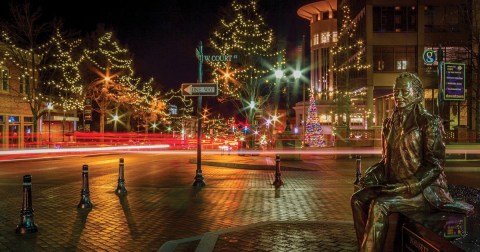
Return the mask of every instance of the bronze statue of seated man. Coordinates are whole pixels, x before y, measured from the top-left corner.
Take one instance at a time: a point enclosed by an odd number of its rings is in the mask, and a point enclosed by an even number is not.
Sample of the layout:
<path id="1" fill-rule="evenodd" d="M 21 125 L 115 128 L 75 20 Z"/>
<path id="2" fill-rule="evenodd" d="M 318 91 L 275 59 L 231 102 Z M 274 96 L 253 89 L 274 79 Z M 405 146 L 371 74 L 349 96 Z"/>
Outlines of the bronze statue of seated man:
<path id="1" fill-rule="evenodd" d="M 473 212 L 473 206 L 462 202 L 455 202 L 448 191 L 447 182 L 443 169 L 445 157 L 445 146 L 443 138 L 444 131 L 441 119 L 428 113 L 423 106 L 424 92 L 421 81 L 416 75 L 409 73 L 402 73 L 397 78 L 393 89 L 395 105 L 395 109 L 392 115 L 383 122 L 382 141 L 383 147 L 382 158 L 379 162 L 368 168 L 359 183 L 362 188 L 351 196 L 351 204 L 359 251 L 383 251 L 388 224 L 388 214 L 395 212 L 403 213 L 418 212 L 450 211 L 464 213 Z"/>

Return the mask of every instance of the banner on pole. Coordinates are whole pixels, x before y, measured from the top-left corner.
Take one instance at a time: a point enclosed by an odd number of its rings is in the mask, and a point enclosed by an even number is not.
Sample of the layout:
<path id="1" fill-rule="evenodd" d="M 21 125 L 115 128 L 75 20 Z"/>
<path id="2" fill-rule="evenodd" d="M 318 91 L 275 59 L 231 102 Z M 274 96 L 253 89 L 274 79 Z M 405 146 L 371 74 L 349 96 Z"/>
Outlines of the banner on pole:
<path id="1" fill-rule="evenodd" d="M 461 63 L 449 63 L 445 62 L 444 65 L 444 74 L 443 78 L 444 86 L 443 84 L 444 90 L 444 100 L 452 100 L 454 101 L 465 100 L 465 64 Z"/>

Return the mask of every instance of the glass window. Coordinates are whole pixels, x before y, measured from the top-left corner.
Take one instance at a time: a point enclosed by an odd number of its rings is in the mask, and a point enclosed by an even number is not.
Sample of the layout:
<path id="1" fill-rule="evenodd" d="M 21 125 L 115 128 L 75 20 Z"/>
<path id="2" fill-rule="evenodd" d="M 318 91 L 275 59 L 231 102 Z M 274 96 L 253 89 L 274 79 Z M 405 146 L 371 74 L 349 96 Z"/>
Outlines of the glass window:
<path id="1" fill-rule="evenodd" d="M 324 20 L 328 20 L 329 18 L 329 12 L 322 12 L 322 19 Z"/>
<path id="2" fill-rule="evenodd" d="M 9 89 L 9 70 L 4 67 L 3 66 L 0 73 L 1 83 L 1 90 L 6 91 L 10 90 Z"/>
<path id="3" fill-rule="evenodd" d="M 313 41 L 313 45 L 318 45 L 319 43 L 319 34 L 314 34 Z"/>
<path id="4" fill-rule="evenodd" d="M 33 129 L 32 131 L 33 126 L 31 125 L 25 125 L 24 128 L 24 140 L 25 144 L 26 144 L 30 143 L 34 141 L 33 136 Z"/>
<path id="5" fill-rule="evenodd" d="M 4 116 L 2 115 L 0 115 L 0 122 L 4 122 Z"/>
<path id="6" fill-rule="evenodd" d="M 413 32 L 417 30 L 417 10 L 416 6 L 373 6 L 373 28 L 374 32 Z"/>
<path id="7" fill-rule="evenodd" d="M 24 118 L 24 122 L 33 122 L 33 117 L 29 117 L 25 116 Z"/>
<path id="8" fill-rule="evenodd" d="M 9 116 L 8 118 L 8 122 L 11 123 L 19 123 L 20 121 L 20 117 L 18 116 Z"/>
<path id="9" fill-rule="evenodd" d="M 396 63 L 397 63 L 396 66 L 396 70 L 398 71 L 402 70 L 406 70 L 407 68 L 407 61 L 405 60 L 397 60 Z"/>
<path id="10" fill-rule="evenodd" d="M 324 32 L 322 33 L 321 34 L 321 43 L 328 43 L 330 39 L 329 39 L 330 37 L 330 33 L 328 32 Z"/>
<path id="11" fill-rule="evenodd" d="M 373 51 L 374 53 L 373 57 L 374 61 L 374 72 L 399 72 L 406 71 L 415 72 L 417 68 L 416 48 L 413 46 L 407 47 L 409 46 L 388 47 L 390 46 L 376 46 Z"/>
<path id="12" fill-rule="evenodd" d="M 29 94 L 30 92 L 30 87 L 29 76 L 23 75 L 22 76 L 20 82 L 20 93 L 25 94 Z"/>
<path id="13" fill-rule="evenodd" d="M 332 32 L 332 42 L 337 42 L 338 40 L 338 36 L 337 31 L 333 31 L 335 32 Z"/>
<path id="14" fill-rule="evenodd" d="M 0 144 L 3 144 L 4 142 L 3 135 L 4 137 L 4 125 L 0 124 Z"/>
<path id="15" fill-rule="evenodd" d="M 9 135 L 8 137 L 9 141 L 8 139 L 9 146 L 14 147 L 18 147 L 19 139 L 18 140 L 19 134 L 19 125 L 10 125 L 8 128 Z"/>

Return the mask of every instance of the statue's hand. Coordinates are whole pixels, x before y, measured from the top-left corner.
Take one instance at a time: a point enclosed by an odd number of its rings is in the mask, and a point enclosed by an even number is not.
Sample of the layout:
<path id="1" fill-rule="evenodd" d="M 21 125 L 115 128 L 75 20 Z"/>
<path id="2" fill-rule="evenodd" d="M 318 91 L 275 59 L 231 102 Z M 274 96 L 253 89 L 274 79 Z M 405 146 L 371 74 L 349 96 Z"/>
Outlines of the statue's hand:
<path id="1" fill-rule="evenodd" d="M 401 183 L 396 183 L 394 184 L 389 184 L 385 185 L 383 189 L 381 191 L 382 193 L 391 194 L 400 194 L 405 193 L 408 191 L 408 187 L 405 184 Z"/>

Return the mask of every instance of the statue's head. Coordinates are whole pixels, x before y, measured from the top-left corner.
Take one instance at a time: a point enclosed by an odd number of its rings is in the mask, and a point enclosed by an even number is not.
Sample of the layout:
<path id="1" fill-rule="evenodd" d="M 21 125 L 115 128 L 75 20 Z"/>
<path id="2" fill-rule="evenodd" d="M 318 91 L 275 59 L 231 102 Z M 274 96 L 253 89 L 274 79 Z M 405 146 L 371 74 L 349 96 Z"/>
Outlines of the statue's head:
<path id="1" fill-rule="evenodd" d="M 419 78 L 415 74 L 404 72 L 399 75 L 396 79 L 393 90 L 396 107 L 401 108 L 405 108 L 413 104 L 422 102 L 424 97 L 424 92 L 422 84 Z"/>

